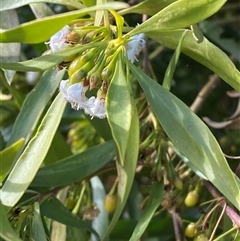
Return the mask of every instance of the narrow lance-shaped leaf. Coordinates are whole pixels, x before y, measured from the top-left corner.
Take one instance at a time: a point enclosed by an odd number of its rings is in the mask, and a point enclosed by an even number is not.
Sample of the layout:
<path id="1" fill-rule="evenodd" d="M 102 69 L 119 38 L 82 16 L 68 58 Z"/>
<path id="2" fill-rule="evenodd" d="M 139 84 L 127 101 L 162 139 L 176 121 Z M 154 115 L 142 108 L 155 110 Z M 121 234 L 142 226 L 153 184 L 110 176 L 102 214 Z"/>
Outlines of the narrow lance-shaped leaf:
<path id="1" fill-rule="evenodd" d="M 140 25 L 136 28 L 129 32 L 130 35 L 136 35 L 134 34 L 144 33 L 157 30 L 158 31 L 179 29 L 180 28 L 184 28 L 202 21 L 217 12 L 224 4 L 227 0 L 200 0 L 196 1 L 188 0 L 180 0 L 171 4 Z"/>
<path id="2" fill-rule="evenodd" d="M 139 129 L 138 114 L 135 106 L 132 101 L 130 97 L 129 86 L 122 82 L 124 81 L 129 81 L 124 77 L 122 60 L 123 59 L 119 58 L 116 65 L 116 70 L 111 83 L 108 90 L 107 109 L 107 113 L 111 129 L 113 134 L 120 127 L 116 124 L 115 115 L 117 114 L 119 119 L 123 121 L 121 127 L 126 126 L 125 119 L 131 118 L 130 127 L 127 134 L 126 131 L 122 131 L 118 136 L 113 136 L 116 143 L 125 139 L 126 143 L 125 147 L 117 145 L 118 149 L 119 158 L 121 158 L 119 153 L 122 152 L 122 158 L 124 159 L 116 161 L 119 181 L 118 186 L 118 193 L 117 206 L 114 214 L 110 224 L 107 230 L 102 239 L 102 241 L 106 240 L 108 236 L 112 230 L 120 216 L 126 203 L 134 179 L 137 161 L 138 157 L 139 141 Z M 126 110 L 124 106 L 120 106 L 127 111 L 126 113 L 120 108 L 116 106 L 113 102 L 117 102 L 119 97 L 123 98 L 122 101 L 126 99 L 130 102 L 126 103 L 129 106 Z M 124 152 L 120 147 L 121 148 L 125 148 Z M 116 78 L 122 78 L 120 80 Z"/>
<path id="3" fill-rule="evenodd" d="M 57 198 L 51 198 L 47 200 L 40 205 L 40 211 L 42 215 L 52 219 L 56 221 L 64 224 L 70 226 L 77 228 L 81 228 L 86 229 L 95 234 L 98 236 L 98 234 L 93 230 L 89 224 L 78 217 L 73 215 Z"/>
<path id="4" fill-rule="evenodd" d="M 132 119 L 131 128 L 129 132 L 129 138 L 127 143 L 128 145 L 125 155 L 124 161 L 124 165 L 123 167 L 119 161 L 115 164 L 117 164 L 118 177 L 119 179 L 118 188 L 118 196 L 116 209 L 110 224 L 107 230 L 102 239 L 102 241 L 105 241 L 112 230 L 116 224 L 123 210 L 130 192 L 135 175 L 136 167 L 138 158 L 139 142 L 139 127 L 138 116 L 136 108 L 135 107 L 134 112 Z"/>
<path id="5" fill-rule="evenodd" d="M 5 148 L 6 144 L 6 142 L 3 135 L 1 129 L 0 131 L 0 151 L 1 151 Z"/>
<path id="6" fill-rule="evenodd" d="M 38 122 L 48 102 L 55 92 L 64 73 L 64 71 L 58 71 L 55 69 L 50 69 L 43 74 L 39 82 L 28 95 L 25 100 L 22 107 L 20 112 L 14 124 L 11 136 L 7 144 L 8 146 L 15 142 L 20 138 L 25 138 L 25 143 L 27 143 L 32 134 L 35 129 Z"/>
<path id="7" fill-rule="evenodd" d="M 42 2 L 58 4 L 67 5 L 77 8 L 79 8 L 79 9 L 84 7 L 84 5 L 79 2 L 75 0 L 39 0 L 21 0 L 13 1 L 5 0 L 1 0 L 0 8 L 0 12 L 1 11 L 18 8 L 29 4 Z"/>
<path id="8" fill-rule="evenodd" d="M 20 139 L 7 148 L 0 152 L 0 182 L 4 181 L 3 180 L 7 175 L 10 170 L 10 168 L 12 165 L 16 157 L 19 150 L 23 144 L 24 142 L 24 138 L 22 138 Z"/>
<path id="9" fill-rule="evenodd" d="M 24 99 L 24 95 L 22 93 L 21 94 L 17 88 L 9 83 L 6 77 L 6 75 L 4 75 L 4 70 L 0 69 L 0 78 L 2 82 L 2 83 L 8 90 L 9 91 L 16 102 L 18 108 L 19 110 L 22 106 Z"/>
<path id="10" fill-rule="evenodd" d="M 6 206 L 13 207 L 17 203 L 24 193 L 32 181 L 45 157 L 50 146 L 52 140 L 60 122 L 63 112 L 65 108 L 65 104 L 63 101 L 61 93 L 55 98 L 55 99 L 42 121 L 35 136 L 33 137 L 16 163 L 9 175 L 1 190 L 1 199 L 2 203 Z"/>
<path id="11" fill-rule="evenodd" d="M 31 186 L 50 187 L 65 185 L 67 185 L 74 182 L 85 178 L 91 175 L 112 160 L 115 155 L 114 145 L 113 141 L 108 141 L 104 143 L 91 148 L 83 152 L 69 157 L 47 166 L 40 169 L 32 183 Z"/>
<path id="12" fill-rule="evenodd" d="M 203 32 L 208 38 L 219 46 L 225 51 L 226 51 L 230 54 L 239 62 L 240 62 L 240 56 L 239 51 L 240 53 L 240 47 L 238 44 L 237 40 L 236 40 L 233 38 L 224 37 L 224 33 L 223 35 L 224 30 L 224 26 L 221 26 L 216 23 L 215 22 L 206 20 L 198 24 Z"/>
<path id="13" fill-rule="evenodd" d="M 130 239 L 130 241 L 138 241 L 141 237 L 145 231 L 153 216 L 156 210 L 159 206 L 162 200 L 164 191 L 164 187 L 163 180 L 161 182 L 157 182 L 152 185 L 150 192 L 150 194 L 147 205 L 144 210 L 138 222 Z"/>
<path id="14" fill-rule="evenodd" d="M 201 43 L 197 43 L 193 36 L 193 32 L 189 30 L 186 35 L 182 44 L 182 52 L 205 66 L 217 74 L 237 91 L 240 92 L 240 72 L 236 68 L 234 64 L 224 52 L 205 38 Z M 176 30 L 172 31 L 168 31 L 160 32 L 156 31 L 147 33 L 147 36 L 167 47 L 172 49 L 176 49 L 183 33 L 183 32 L 187 30 Z"/>
<path id="15" fill-rule="evenodd" d="M 37 2 L 39 3 L 33 3 L 29 5 L 29 6 L 37 19 L 39 19 L 49 16 L 54 15 L 54 11 L 45 3 L 41 3 Z"/>
<path id="16" fill-rule="evenodd" d="M 124 69 L 121 58 L 118 58 L 115 71 L 112 79 L 109 86 L 107 94 L 107 112 L 108 120 L 112 133 L 112 135 L 117 146 L 120 161 L 122 165 L 123 165 L 128 143 L 129 133 L 131 126 L 132 115 L 133 113 L 130 92 L 124 72 Z"/>
<path id="17" fill-rule="evenodd" d="M 11 62 L 15 61 L 15 62 L 19 61 L 20 53 L 20 47 L 21 47 L 20 43 L 4 43 L 0 43 L 0 48 L 1 52 L 0 57 L 0 62 Z M 8 10 L 10 11 L 5 11 L 1 12 L 1 15 L 0 28 L 5 29 L 9 29 L 18 26 L 19 24 L 18 16 L 16 10 Z M 4 73 L 7 80 L 9 84 L 11 83 L 13 79 L 16 72 L 17 71 L 8 70 L 4 70 Z M 0 41 L 1 42 L 1 38 Z"/>
<path id="18" fill-rule="evenodd" d="M 176 49 L 169 63 L 163 80 L 163 84 L 162 85 L 165 89 L 170 90 L 173 77 L 178 61 L 181 51 L 183 41 L 186 34 L 186 30 L 185 32 L 183 32 L 182 36 Z"/>
<path id="19" fill-rule="evenodd" d="M 65 25 L 69 24 L 73 20 L 83 16 L 90 13 L 92 11 L 103 9 L 121 9 L 129 6 L 125 3 L 115 2 L 111 2 L 113 3 L 108 3 L 101 5 L 91 7 L 80 10 L 74 11 L 69 12 L 39 19 L 20 25 L 19 27 L 7 30 L 0 30 L 0 41 L 4 43 L 14 42 L 27 43 L 39 43 L 47 41 L 51 36 L 59 30 Z"/>
<path id="20" fill-rule="evenodd" d="M 13 229 L 7 217 L 7 212 L 6 214 L 5 208 L 0 201 L 0 216 L 1 224 L 0 233 L 0 237 L 4 239 L 6 241 L 22 241 L 24 240 L 20 239 Z"/>
<path id="21" fill-rule="evenodd" d="M 34 209 L 32 221 L 32 228 L 33 240 L 36 241 L 47 241 L 47 238 L 42 221 L 41 215 L 39 207 L 39 203 L 35 202 L 33 208 L 34 206 Z"/>
<path id="22" fill-rule="evenodd" d="M 131 70 L 137 79 L 143 89 L 150 104 L 158 120 L 168 136 L 176 148 L 202 173 L 219 189 L 227 199 L 239 209 L 240 205 L 239 201 L 240 199 L 240 187 L 237 183 L 235 178 L 215 138 L 211 132 L 201 119 L 195 114 L 179 99 L 161 86 L 138 69 L 138 68 L 131 64 Z"/>
<path id="23" fill-rule="evenodd" d="M 101 238 L 108 227 L 109 223 L 109 221 L 108 214 L 104 206 L 104 202 L 106 195 L 105 187 L 104 186 L 100 178 L 96 176 L 92 178 L 91 177 L 90 181 L 92 189 L 92 202 L 96 204 L 100 211 L 99 215 L 94 219 L 94 222 L 92 222 L 92 228 L 97 231 L 100 237 Z M 98 238 L 95 236 L 97 235 L 92 234 L 91 237 L 91 241 L 98 241 Z"/>
<path id="24" fill-rule="evenodd" d="M 137 4 L 125 9 L 119 11 L 118 13 L 122 15 L 128 14 L 131 13 L 136 13 L 140 14 L 153 15 L 155 14 L 166 7 L 172 3 L 176 1 L 177 0 L 166 0 L 162 1 L 150 0 L 144 0 L 146 1 L 141 1 Z"/>
<path id="25" fill-rule="evenodd" d="M 58 64 L 62 62 L 68 57 L 75 54 L 78 54 L 88 49 L 99 46 L 99 43 L 90 43 L 92 44 L 88 44 L 81 46 L 77 46 L 57 52 L 46 55 L 41 56 L 34 59 L 20 62 L 14 62 L 10 63 L 0 62 L 0 66 L 1 68 L 17 70 L 18 71 L 43 71 L 56 66 Z"/>

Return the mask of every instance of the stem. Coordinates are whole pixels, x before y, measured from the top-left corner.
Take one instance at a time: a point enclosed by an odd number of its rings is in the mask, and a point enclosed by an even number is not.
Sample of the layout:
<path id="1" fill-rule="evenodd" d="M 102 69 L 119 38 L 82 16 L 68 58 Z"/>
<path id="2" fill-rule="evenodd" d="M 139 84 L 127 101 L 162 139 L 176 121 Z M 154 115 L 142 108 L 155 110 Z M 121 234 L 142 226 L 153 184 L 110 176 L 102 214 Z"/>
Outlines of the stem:
<path id="1" fill-rule="evenodd" d="M 176 210 L 171 210 L 170 214 L 171 212 L 173 222 L 175 235 L 176 241 L 183 241 L 182 234 L 182 227 L 181 222 L 179 216 L 175 211 Z"/>
<path id="2" fill-rule="evenodd" d="M 80 207 L 81 202 L 86 188 L 86 182 L 83 182 L 82 187 L 82 191 L 81 189 L 80 195 L 76 204 L 73 210 L 72 209 L 72 214 L 76 215 L 77 214 Z"/>
<path id="3" fill-rule="evenodd" d="M 211 235 L 209 241 L 213 241 L 212 240 L 214 236 L 218 226 L 224 214 L 226 207 L 226 205 L 228 204 L 224 203 L 223 209 L 216 223 Z"/>
<path id="4" fill-rule="evenodd" d="M 221 235 L 215 239 L 214 240 L 214 241 L 218 241 L 222 240 L 223 237 L 229 234 L 235 230 L 237 229 L 234 227 L 232 228 L 224 233 L 224 234 Z"/>
<path id="5" fill-rule="evenodd" d="M 224 208 L 226 203 L 226 207 L 225 211 L 227 215 L 231 220 L 233 224 L 233 226 L 240 227 L 240 216 L 238 212 L 233 208 L 229 206 L 226 202 L 227 201 L 221 202 L 218 204 L 223 208 Z M 203 182 L 206 187 L 213 197 L 217 198 L 222 197 L 221 193 L 209 182 L 205 180 L 203 180 Z"/>
<path id="6" fill-rule="evenodd" d="M 217 86 L 220 82 L 220 78 L 215 74 L 214 74 L 209 77 L 209 81 L 207 83 L 201 90 L 198 94 L 196 98 L 190 108 L 194 113 L 197 113 L 203 104 L 206 99 L 210 94 Z"/>

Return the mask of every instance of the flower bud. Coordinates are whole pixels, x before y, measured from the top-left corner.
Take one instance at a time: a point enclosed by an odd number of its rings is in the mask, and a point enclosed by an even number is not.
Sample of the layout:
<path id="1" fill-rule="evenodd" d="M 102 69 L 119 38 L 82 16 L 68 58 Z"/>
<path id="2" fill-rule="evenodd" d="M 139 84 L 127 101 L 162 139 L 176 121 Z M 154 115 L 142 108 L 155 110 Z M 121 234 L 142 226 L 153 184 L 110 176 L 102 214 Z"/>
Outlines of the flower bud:
<path id="1" fill-rule="evenodd" d="M 85 63 L 89 61 L 94 59 L 97 54 L 96 49 L 97 48 L 93 48 L 91 49 L 86 52 L 84 52 L 84 55 L 83 53 L 82 58 Z"/>
<path id="2" fill-rule="evenodd" d="M 108 66 L 104 68 L 101 74 L 102 80 L 106 80 L 107 81 L 111 79 L 113 72 L 110 68 L 109 70 L 109 66 Z"/>
<path id="3" fill-rule="evenodd" d="M 94 37 L 96 34 L 96 32 L 94 31 L 87 33 L 83 39 L 82 42 L 82 44 L 86 44 L 92 42 L 94 38 Z"/>
<path id="4" fill-rule="evenodd" d="M 79 36 L 77 32 L 73 31 L 71 31 L 67 36 L 67 41 L 69 41 L 71 43 L 77 43 L 79 40 Z"/>
<path id="5" fill-rule="evenodd" d="M 70 77 L 70 83 L 73 84 L 81 82 L 83 79 L 84 78 L 86 77 L 87 73 L 87 71 L 82 68 L 78 70 Z"/>
<path id="6" fill-rule="evenodd" d="M 108 87 L 109 86 L 109 82 L 107 81 L 103 81 L 102 85 L 102 89 L 104 93 L 107 93 Z"/>
<path id="7" fill-rule="evenodd" d="M 114 54 L 115 53 L 115 49 L 113 48 L 109 48 L 109 47 L 104 51 L 106 52 L 104 52 L 106 56 L 110 56 Z"/>
<path id="8" fill-rule="evenodd" d="M 91 90 L 95 88 L 101 81 L 101 76 L 96 73 L 94 73 L 94 74 L 90 76 L 89 81 L 89 87 L 90 85 L 89 89 Z"/>
<path id="9" fill-rule="evenodd" d="M 80 69 L 73 73 L 71 77 L 70 76 L 70 80 L 71 84 L 77 83 L 82 81 L 83 79 L 84 78 L 85 78 L 92 67 L 93 63 L 92 65 L 92 62 L 87 62 L 89 63 L 84 64 Z"/>
<path id="10" fill-rule="evenodd" d="M 176 188 L 181 190 L 183 187 L 183 183 L 181 179 L 179 178 L 178 174 L 174 168 L 172 163 L 171 161 L 167 161 L 166 165 L 165 166 L 165 167 L 167 171 L 167 175 L 169 182 L 175 186 Z"/>
<path id="11" fill-rule="evenodd" d="M 86 63 L 83 59 L 82 56 L 79 56 L 75 58 L 70 64 L 68 68 L 68 74 L 70 78 L 77 70 L 78 70 Z"/>

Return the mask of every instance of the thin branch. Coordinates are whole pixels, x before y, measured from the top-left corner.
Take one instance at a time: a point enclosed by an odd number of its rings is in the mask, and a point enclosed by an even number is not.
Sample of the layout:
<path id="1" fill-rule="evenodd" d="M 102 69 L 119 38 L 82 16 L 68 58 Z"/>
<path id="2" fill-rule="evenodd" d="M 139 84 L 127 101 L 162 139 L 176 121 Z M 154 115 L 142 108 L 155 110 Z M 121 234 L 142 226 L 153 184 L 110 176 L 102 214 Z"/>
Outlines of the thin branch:
<path id="1" fill-rule="evenodd" d="M 237 211 L 233 208 L 227 204 L 226 201 L 225 202 L 221 202 L 220 205 L 223 208 L 225 208 L 225 211 L 227 215 L 231 220 L 233 224 L 234 227 L 236 227 L 240 228 L 240 219 L 239 210 Z M 203 182 L 206 187 L 211 194 L 214 198 L 218 198 L 222 197 L 222 195 L 209 181 L 203 180 Z M 226 208 L 225 205 L 225 203 L 226 204 Z"/>
<path id="2" fill-rule="evenodd" d="M 220 82 L 220 78 L 215 74 L 214 74 L 209 77 L 209 81 L 207 83 L 201 90 L 194 101 L 190 108 L 194 113 L 197 113 L 203 104 L 206 99 L 209 95 L 217 86 Z"/>
<path id="3" fill-rule="evenodd" d="M 171 210 L 170 212 L 172 216 L 173 223 L 175 235 L 175 240 L 178 241 L 183 241 L 182 233 L 182 229 L 181 220 L 178 214 L 178 213 L 175 212 L 175 210 Z"/>

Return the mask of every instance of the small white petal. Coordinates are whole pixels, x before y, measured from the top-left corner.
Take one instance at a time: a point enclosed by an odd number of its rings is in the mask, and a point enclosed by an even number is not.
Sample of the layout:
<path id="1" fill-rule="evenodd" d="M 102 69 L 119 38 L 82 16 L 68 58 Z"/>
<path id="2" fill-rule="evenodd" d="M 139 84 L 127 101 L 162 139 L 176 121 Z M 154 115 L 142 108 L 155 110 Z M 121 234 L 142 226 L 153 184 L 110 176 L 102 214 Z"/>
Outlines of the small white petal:
<path id="1" fill-rule="evenodd" d="M 94 106 L 95 97 L 92 97 L 88 99 L 85 95 L 86 91 L 87 91 L 88 87 L 83 87 L 83 83 L 77 83 L 75 84 L 74 84 L 69 87 L 68 86 L 67 93 L 68 101 L 72 103 L 72 107 L 77 110 L 84 108 L 90 108 Z"/>
<path id="2" fill-rule="evenodd" d="M 69 84 L 69 80 L 68 79 L 66 80 L 62 80 L 60 83 L 59 89 L 63 96 L 66 101 L 67 101 L 67 89 Z"/>
<path id="3" fill-rule="evenodd" d="M 132 37 L 128 43 L 126 44 L 127 54 L 128 59 L 133 63 L 133 62 L 138 59 L 136 58 L 144 47 L 145 47 L 146 43 L 145 39 L 144 38 L 144 34 L 142 33 L 137 35 L 136 35 Z"/>
<path id="4" fill-rule="evenodd" d="M 85 113 L 88 114 L 93 117 L 97 117 L 101 119 L 105 118 L 106 116 L 105 99 L 106 98 L 96 98 L 96 99 L 94 103 L 94 107 L 89 109 L 85 109 Z"/>
<path id="5" fill-rule="evenodd" d="M 61 29 L 61 30 L 56 33 L 51 37 L 49 42 L 48 43 L 52 52 L 56 52 L 67 48 L 69 44 L 65 42 L 66 40 L 67 35 L 71 32 L 71 28 L 67 25 Z"/>

